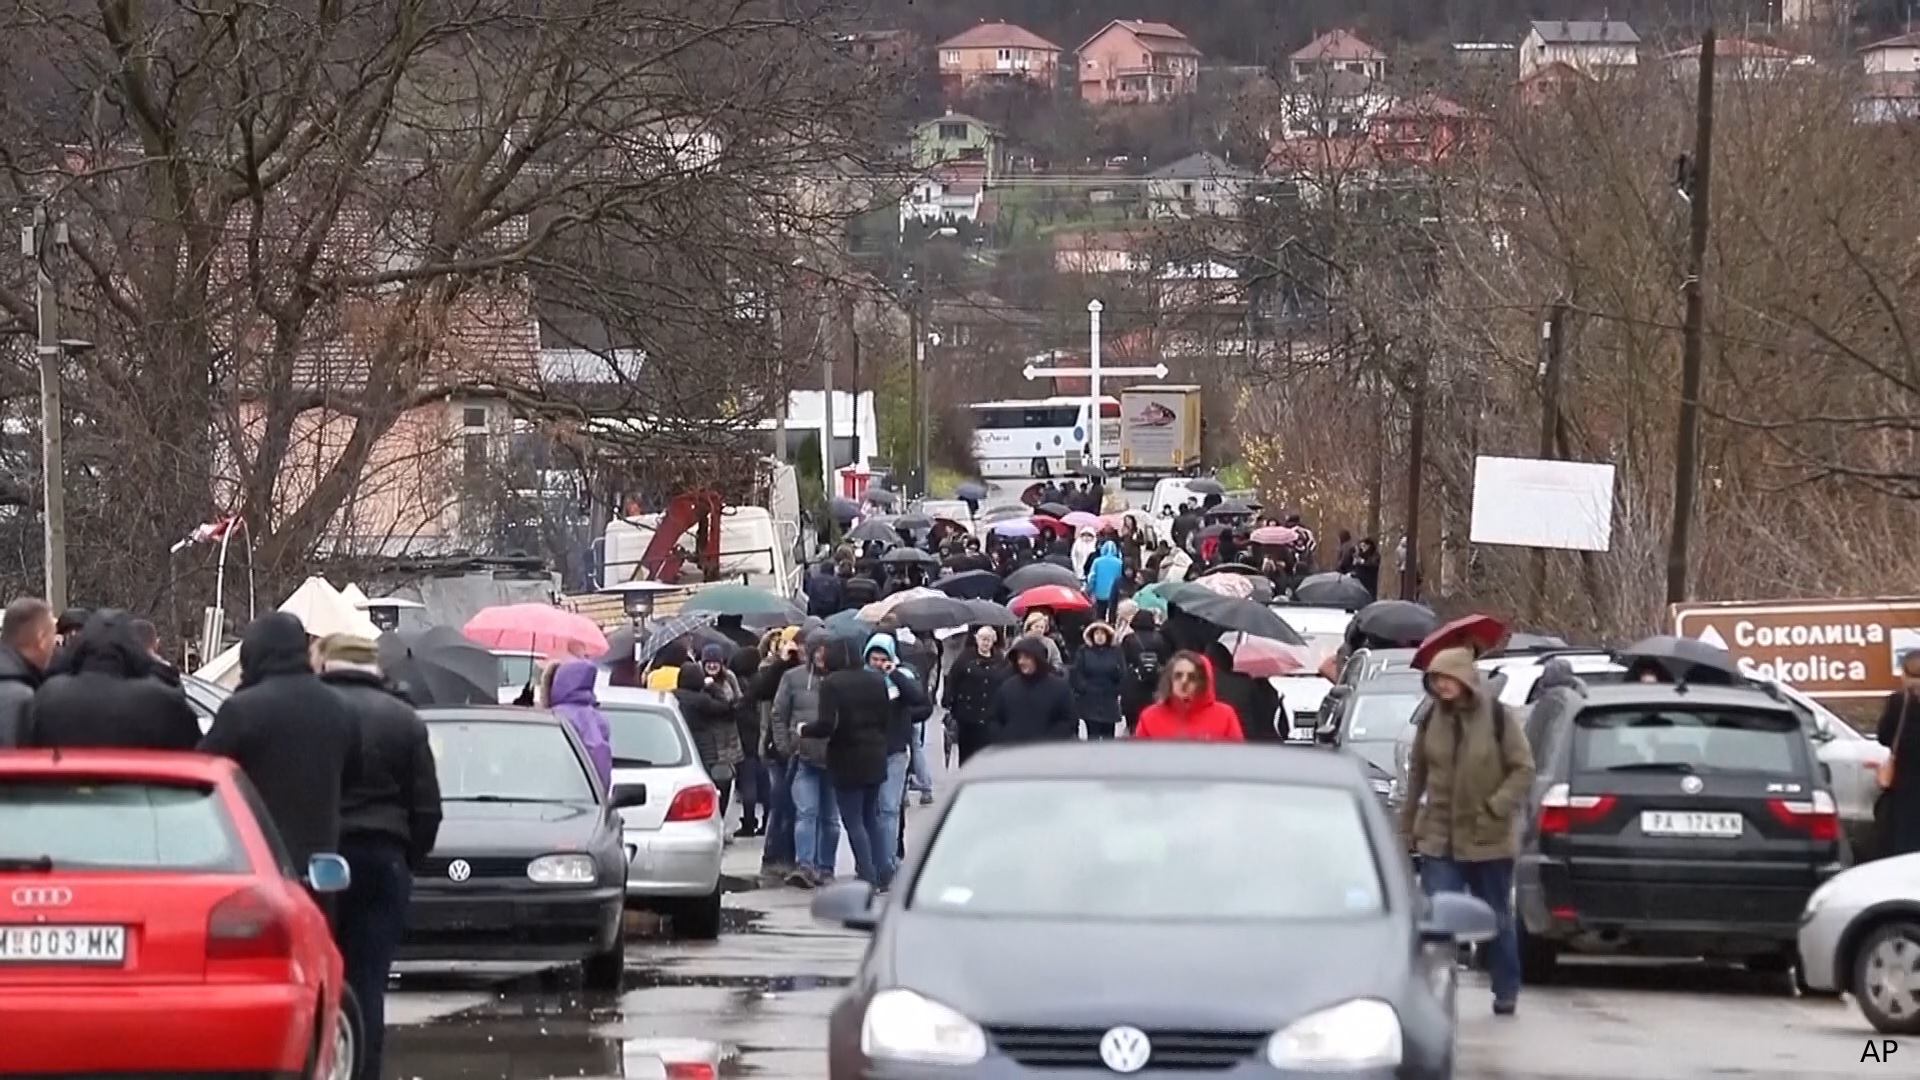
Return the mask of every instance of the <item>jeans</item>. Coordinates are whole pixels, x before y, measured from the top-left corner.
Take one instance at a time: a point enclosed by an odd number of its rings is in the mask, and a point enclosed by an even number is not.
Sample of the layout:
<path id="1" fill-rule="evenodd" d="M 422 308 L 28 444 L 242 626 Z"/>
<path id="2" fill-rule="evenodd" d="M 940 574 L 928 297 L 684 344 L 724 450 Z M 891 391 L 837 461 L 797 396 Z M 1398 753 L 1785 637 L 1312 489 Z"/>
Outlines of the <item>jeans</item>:
<path id="1" fill-rule="evenodd" d="M 356 996 L 363 1020 L 363 1055 L 359 1080 L 380 1080 L 385 1027 L 384 1004 L 390 969 L 404 932 L 413 879 L 404 846 L 396 840 L 378 837 L 352 837 L 341 840 L 341 853 L 352 871 L 349 888 L 339 896 L 336 938 L 344 963 L 346 980 Z"/>
<path id="2" fill-rule="evenodd" d="M 888 755 L 886 780 L 881 788 L 878 809 L 878 832 L 885 842 L 876 842 L 875 849 L 880 858 L 881 882 L 889 882 L 898 867 L 897 840 L 902 824 L 902 810 L 906 795 L 910 755 L 907 750 Z"/>
<path id="3" fill-rule="evenodd" d="M 881 875 L 885 864 L 879 860 L 889 855 L 891 836 L 882 832 L 879 818 L 882 793 L 886 785 L 880 784 L 836 788 L 835 795 L 843 826 L 854 855 L 857 877 L 876 887 L 884 886 L 886 879 Z"/>
<path id="4" fill-rule="evenodd" d="M 1419 861 L 1422 888 L 1430 895 L 1439 892 L 1467 893 L 1483 901 L 1493 909 L 1498 920 L 1497 936 L 1486 945 L 1493 995 L 1496 1002 L 1514 1002 L 1522 985 L 1517 931 L 1511 904 L 1515 860 L 1509 858 L 1474 861 L 1424 857 Z"/>
<path id="5" fill-rule="evenodd" d="M 764 790 L 766 795 L 766 828 L 762 862 L 764 867 L 787 867 L 796 864 L 796 814 L 792 788 L 796 762 L 791 759 L 784 761 L 765 760 L 768 783 Z"/>
<path id="6" fill-rule="evenodd" d="M 1096 600 L 1094 604 L 1094 615 L 1097 620 L 1112 625 L 1116 619 L 1119 601 L 1119 590 L 1117 585 L 1109 597 Z"/>
<path id="7" fill-rule="evenodd" d="M 758 756 L 744 758 L 736 767 L 734 784 L 737 796 L 742 808 L 742 824 L 754 820 L 757 808 L 761 806 L 769 782 L 765 765 Z"/>
<path id="8" fill-rule="evenodd" d="M 833 875 L 840 838 L 840 821 L 835 788 L 829 775 L 823 767 L 803 761 L 796 761 L 790 787 L 791 798 L 794 809 L 794 835 L 795 861 L 799 866 L 811 868 L 823 875 Z"/>
<path id="9" fill-rule="evenodd" d="M 909 749 L 910 756 L 909 769 L 912 790 L 930 793 L 933 788 L 932 778 L 926 751 L 926 723 L 923 721 L 914 725 L 912 738 Z"/>

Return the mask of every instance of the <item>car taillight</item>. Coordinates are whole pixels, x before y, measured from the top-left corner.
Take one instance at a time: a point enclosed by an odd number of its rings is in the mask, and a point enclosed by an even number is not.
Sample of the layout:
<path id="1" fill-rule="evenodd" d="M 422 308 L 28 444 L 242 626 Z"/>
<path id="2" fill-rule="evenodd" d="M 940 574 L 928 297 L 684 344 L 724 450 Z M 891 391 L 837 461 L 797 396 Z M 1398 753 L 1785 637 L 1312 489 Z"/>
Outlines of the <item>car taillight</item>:
<path id="1" fill-rule="evenodd" d="M 206 958 L 210 961 L 289 959 L 292 955 L 292 930 L 287 911 L 281 903 L 263 890 L 250 888 L 229 895 L 217 903 L 210 912 L 207 925 Z"/>
<path id="2" fill-rule="evenodd" d="M 1590 823 L 1602 818 L 1611 811 L 1616 801 L 1614 795 L 1572 795 L 1568 784 L 1558 783 L 1549 788 L 1542 798 L 1539 814 L 1539 831 L 1541 835 L 1566 834 L 1576 825 Z"/>
<path id="3" fill-rule="evenodd" d="M 1836 803 L 1828 792 L 1815 791 L 1809 800 L 1768 799 L 1767 806 L 1776 820 L 1815 841 L 1830 842 L 1838 840 L 1840 830 Z"/>
<path id="4" fill-rule="evenodd" d="M 666 1062 L 665 1067 L 667 1080 L 715 1080 L 717 1074 L 714 1066 L 706 1062 Z"/>
<path id="5" fill-rule="evenodd" d="M 714 816 L 718 810 L 718 789 L 711 785 L 699 785 L 682 789 L 674 795 L 664 819 L 668 822 L 697 821 Z"/>

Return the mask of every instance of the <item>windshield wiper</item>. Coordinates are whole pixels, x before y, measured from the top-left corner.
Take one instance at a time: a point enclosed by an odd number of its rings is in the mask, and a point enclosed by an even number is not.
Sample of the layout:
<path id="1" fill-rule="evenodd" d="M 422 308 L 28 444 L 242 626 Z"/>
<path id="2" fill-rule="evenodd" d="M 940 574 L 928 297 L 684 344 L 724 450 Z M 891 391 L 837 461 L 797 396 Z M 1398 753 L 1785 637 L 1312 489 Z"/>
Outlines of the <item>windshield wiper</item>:
<path id="1" fill-rule="evenodd" d="M 470 795 L 466 796 L 443 797 L 444 802 L 502 804 L 500 803 L 533 803 L 542 804 L 565 803 L 573 800 L 527 797 L 514 797 L 495 795 Z"/>
<path id="2" fill-rule="evenodd" d="M 1692 765 L 1686 762 L 1673 761 L 1669 762 L 1641 762 L 1621 764 L 1607 767 L 1604 771 L 1611 772 L 1666 772 L 1688 774 L 1694 774 L 1698 770 Z"/>
<path id="3" fill-rule="evenodd" d="M 652 768 L 658 767 L 656 763 L 646 759 L 616 756 L 611 759 L 614 767 Z"/>
<path id="4" fill-rule="evenodd" d="M 0 857 L 0 870 L 9 871 L 52 872 L 56 867 L 50 855 L 41 855 L 28 857 Z"/>

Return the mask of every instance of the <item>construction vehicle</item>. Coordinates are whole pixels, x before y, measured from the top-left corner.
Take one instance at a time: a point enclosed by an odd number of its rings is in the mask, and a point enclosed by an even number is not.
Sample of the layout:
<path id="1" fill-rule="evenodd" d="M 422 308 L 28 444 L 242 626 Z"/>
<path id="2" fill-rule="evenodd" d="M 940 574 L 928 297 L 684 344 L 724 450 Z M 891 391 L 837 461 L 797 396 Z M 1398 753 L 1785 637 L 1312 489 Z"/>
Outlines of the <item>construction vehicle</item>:
<path id="1" fill-rule="evenodd" d="M 642 580 L 689 584 L 728 582 L 751 584 L 784 598 L 800 593 L 799 564 L 806 553 L 801 549 L 800 504 L 794 470 L 784 463 L 770 462 L 764 485 L 755 495 L 766 506 L 728 506 L 719 492 L 704 487 L 673 496 L 661 513 L 624 515 L 609 524 L 602 543 L 600 586 Z"/>

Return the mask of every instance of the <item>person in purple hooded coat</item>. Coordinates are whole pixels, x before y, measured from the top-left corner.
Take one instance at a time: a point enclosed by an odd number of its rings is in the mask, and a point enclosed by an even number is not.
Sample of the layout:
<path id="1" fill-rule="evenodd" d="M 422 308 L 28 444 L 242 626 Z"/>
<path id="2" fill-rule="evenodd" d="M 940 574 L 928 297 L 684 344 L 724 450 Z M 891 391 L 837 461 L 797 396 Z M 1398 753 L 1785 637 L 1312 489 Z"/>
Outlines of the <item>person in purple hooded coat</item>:
<path id="1" fill-rule="evenodd" d="M 605 791 L 611 789 L 612 756 L 609 721 L 599 709 L 595 689 L 598 667 L 588 660 L 569 660 L 560 664 L 553 674 L 548 704 L 558 714 L 567 720 L 583 743 Z"/>

